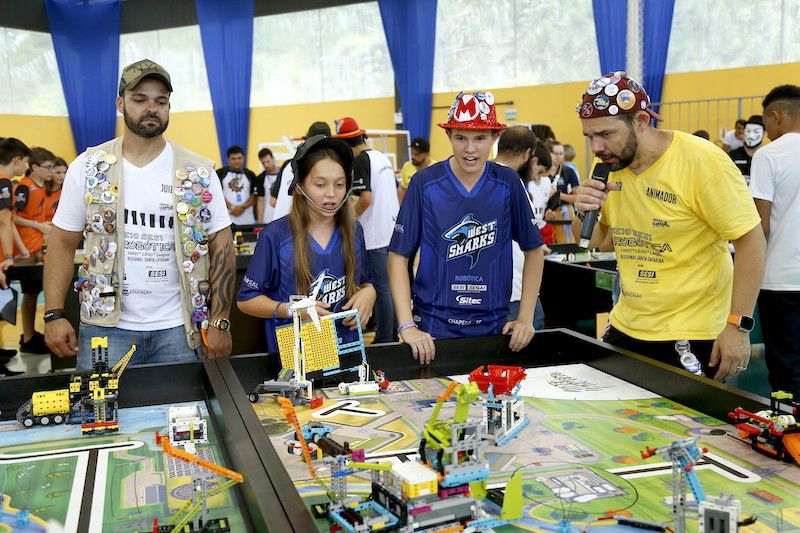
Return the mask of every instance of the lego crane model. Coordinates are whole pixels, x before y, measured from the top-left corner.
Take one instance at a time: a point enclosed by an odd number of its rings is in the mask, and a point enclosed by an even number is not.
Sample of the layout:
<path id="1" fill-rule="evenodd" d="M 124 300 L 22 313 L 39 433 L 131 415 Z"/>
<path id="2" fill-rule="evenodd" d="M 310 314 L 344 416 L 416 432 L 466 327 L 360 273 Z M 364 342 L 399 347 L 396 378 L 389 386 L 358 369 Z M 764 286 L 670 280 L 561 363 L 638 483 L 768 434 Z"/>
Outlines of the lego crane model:
<path id="1" fill-rule="evenodd" d="M 224 477 L 228 480 L 209 489 L 208 484 L 211 476 L 197 476 L 194 480 L 194 497 L 187 502 L 165 525 L 159 526 L 157 518 L 154 519 L 152 533 L 205 532 L 216 532 L 231 531 L 226 518 L 208 520 L 207 500 L 212 497 L 243 481 L 243 476 L 239 473 L 203 459 L 171 445 L 168 436 L 162 436 L 156 432 L 156 441 L 167 454 L 178 459 L 195 464 L 209 471 Z M 190 523 L 199 512 L 200 516 L 195 523 Z"/>
<path id="2" fill-rule="evenodd" d="M 120 430 L 117 416 L 118 406 L 119 380 L 136 350 L 135 344 L 131 344 L 131 349 L 108 372 L 108 342 L 107 337 L 95 337 L 91 339 L 93 370 L 88 377 L 88 386 L 91 396 L 86 396 L 84 401 L 90 403 L 93 413 L 93 422 L 81 424 L 81 433 L 101 434 Z"/>
<path id="3" fill-rule="evenodd" d="M 697 504 L 699 532 L 719 532 L 734 533 L 738 531 L 739 526 L 755 523 L 755 518 L 746 518 L 740 522 L 741 504 L 731 496 L 707 496 L 700 483 L 694 468 L 697 463 L 708 450 L 697 445 L 698 437 L 679 439 L 667 445 L 655 449 L 648 447 L 641 454 L 643 460 L 659 453 L 672 463 L 672 499 L 674 522 L 673 533 L 686 533 L 686 512 L 687 508 L 686 493 L 687 483 Z"/>

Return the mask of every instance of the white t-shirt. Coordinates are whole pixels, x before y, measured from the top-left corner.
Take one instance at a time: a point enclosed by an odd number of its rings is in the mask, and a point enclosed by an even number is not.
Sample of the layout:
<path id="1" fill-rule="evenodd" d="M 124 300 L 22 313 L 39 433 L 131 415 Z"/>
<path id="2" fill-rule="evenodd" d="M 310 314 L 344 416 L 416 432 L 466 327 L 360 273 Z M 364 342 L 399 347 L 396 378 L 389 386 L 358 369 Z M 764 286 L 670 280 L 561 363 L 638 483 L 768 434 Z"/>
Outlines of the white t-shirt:
<path id="1" fill-rule="evenodd" d="M 531 200 L 531 204 L 538 228 L 541 230 L 547 223 L 544 219 L 544 215 L 550 195 L 551 187 L 551 182 L 550 178 L 546 176 L 542 176 L 538 184 L 532 180 L 527 183 L 527 189 Z"/>
<path id="2" fill-rule="evenodd" d="M 522 281 L 524 262 L 525 258 L 524 253 L 516 241 L 512 241 L 512 292 L 510 302 L 521 301 Z M 531 207 L 537 220 L 537 228 L 538 226 L 538 218 L 536 214 L 536 207 L 533 201 L 530 192 L 531 183 L 535 186 L 537 185 L 530 181 L 528 183 L 528 198 L 531 203 Z M 549 178 L 542 177 L 542 184 L 546 179 L 548 183 L 547 195 L 549 193 Z M 545 199 L 545 207 L 547 200 Z M 542 211 L 542 219 L 544 212 Z"/>
<path id="3" fill-rule="evenodd" d="M 277 197 L 272 220 L 276 220 L 289 214 L 292 203 L 292 196 L 288 194 L 288 190 L 291 183 L 293 181 L 294 175 L 290 165 L 286 165 L 281 174 L 279 191 Z"/>
<path id="4" fill-rule="evenodd" d="M 253 194 L 254 184 L 243 170 L 238 172 L 232 170 L 228 170 L 227 174 L 221 178 L 222 184 L 222 191 L 227 202 L 234 206 L 240 206 L 250 199 Z M 231 223 L 239 225 L 248 225 L 255 224 L 255 216 L 252 208 L 246 208 L 242 214 L 236 216 L 230 215 Z"/>
<path id="5" fill-rule="evenodd" d="M 269 191 L 277 178 L 277 175 L 273 174 L 265 174 L 264 178 L 263 191 L 264 191 L 262 220 L 259 222 L 265 224 L 271 222 L 274 218 L 274 214 L 275 208 L 269 203 L 270 195 Z"/>
<path id="6" fill-rule="evenodd" d="M 368 149 L 357 157 L 354 163 L 353 193 L 357 195 L 365 191 L 372 191 L 372 203 L 359 217 L 364 233 L 365 246 L 367 250 L 377 249 L 387 247 L 390 243 L 399 210 L 399 203 L 397 193 L 397 182 L 392 164 L 382 152 L 374 149 Z M 364 164 L 368 161 L 369 172 L 367 175 Z"/>
<path id="7" fill-rule="evenodd" d="M 137 331 L 151 331 L 171 328 L 183 324 L 178 266 L 175 250 L 173 192 L 173 147 L 168 141 L 163 151 L 153 160 L 141 169 L 123 159 L 123 177 L 125 248 L 124 269 L 122 278 L 121 315 L 117 327 Z M 53 220 L 54 225 L 66 231 L 83 231 L 86 223 L 85 182 L 83 171 L 86 155 L 85 151 L 70 164 L 66 175 L 58 208 Z M 212 216 L 208 226 L 208 233 L 212 234 L 231 225 L 219 180 L 211 178 L 209 188 L 213 198 L 209 206 Z"/>
<path id="8" fill-rule="evenodd" d="M 756 151 L 752 159 L 749 188 L 754 198 L 772 202 L 770 217 L 770 235 L 767 243 L 765 271 L 761 287 L 768 290 L 785 291 L 800 291 L 800 241 L 796 235 L 800 226 L 800 158 L 800 133 L 787 133 Z"/>
<path id="9" fill-rule="evenodd" d="M 743 142 L 739 140 L 735 137 L 735 130 L 729 130 L 723 138 L 723 143 L 729 146 L 731 151 L 743 146 Z"/>

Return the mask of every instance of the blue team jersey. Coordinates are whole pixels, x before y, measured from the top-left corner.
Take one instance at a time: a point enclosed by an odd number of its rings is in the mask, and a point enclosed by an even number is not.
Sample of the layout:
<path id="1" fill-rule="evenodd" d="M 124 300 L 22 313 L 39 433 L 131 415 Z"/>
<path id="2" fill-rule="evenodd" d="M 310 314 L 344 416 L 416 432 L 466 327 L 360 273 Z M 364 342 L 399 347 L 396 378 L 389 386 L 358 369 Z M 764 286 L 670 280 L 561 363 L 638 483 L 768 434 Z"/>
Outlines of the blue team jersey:
<path id="1" fill-rule="evenodd" d="M 291 295 L 297 294 L 294 267 L 294 242 L 287 216 L 267 224 L 261 233 L 237 297 L 237 301 L 245 301 L 263 295 L 279 302 L 287 302 Z M 331 312 L 338 312 L 346 302 L 345 263 L 342 253 L 341 235 L 337 226 L 328 244 L 324 249 L 309 235 L 309 241 L 312 252 L 309 257 L 313 279 L 309 295 L 318 284 L 323 283 L 316 299 L 329 303 Z M 368 270 L 362 227 L 356 222 L 355 244 L 356 254 L 356 286 L 369 282 Z M 277 353 L 276 327 L 290 323 L 290 319 L 265 319 L 265 328 L 269 353 Z M 337 331 L 345 342 L 357 340 L 357 333 L 337 324 Z"/>
<path id="2" fill-rule="evenodd" d="M 526 192 L 518 174 L 509 168 L 488 161 L 483 174 L 471 191 L 467 191 L 451 170 L 449 159 L 417 172 L 411 182 L 400 210 L 389 249 L 407 258 L 419 247 L 419 265 L 412 289 L 415 319 L 420 328 L 436 338 L 445 338 L 499 334 L 507 319 L 512 286 L 512 240 L 517 241 L 523 251 L 543 245 Z"/>

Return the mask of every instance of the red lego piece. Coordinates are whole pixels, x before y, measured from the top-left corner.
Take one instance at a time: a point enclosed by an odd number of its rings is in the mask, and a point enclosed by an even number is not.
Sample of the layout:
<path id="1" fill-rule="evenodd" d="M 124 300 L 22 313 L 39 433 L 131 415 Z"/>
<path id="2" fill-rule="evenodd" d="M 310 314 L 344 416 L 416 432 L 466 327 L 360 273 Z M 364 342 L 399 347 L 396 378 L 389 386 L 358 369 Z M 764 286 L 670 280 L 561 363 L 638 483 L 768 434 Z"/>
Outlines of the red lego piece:
<path id="1" fill-rule="evenodd" d="M 482 392 L 488 392 L 490 383 L 493 387 L 493 392 L 495 396 L 499 396 L 510 393 L 517 385 L 521 381 L 525 378 L 526 372 L 524 368 L 517 366 L 493 365 L 482 366 L 469 373 L 469 380 L 476 383 Z"/>

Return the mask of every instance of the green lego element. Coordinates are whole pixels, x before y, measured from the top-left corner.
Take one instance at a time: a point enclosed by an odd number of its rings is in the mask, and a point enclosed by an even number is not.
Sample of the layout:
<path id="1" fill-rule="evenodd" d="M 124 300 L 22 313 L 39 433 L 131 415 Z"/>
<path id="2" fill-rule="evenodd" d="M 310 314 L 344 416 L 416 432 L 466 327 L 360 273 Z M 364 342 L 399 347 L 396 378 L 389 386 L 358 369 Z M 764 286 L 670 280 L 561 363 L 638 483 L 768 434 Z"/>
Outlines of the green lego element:
<path id="1" fill-rule="evenodd" d="M 392 471 L 392 463 L 370 463 L 356 462 L 352 462 L 348 465 L 355 469 L 369 470 L 384 471 Z"/>
<path id="2" fill-rule="evenodd" d="M 518 520 L 522 518 L 523 512 L 522 478 L 521 472 L 515 472 L 506 485 L 501 513 L 501 519 L 506 520 Z"/>
<path id="3" fill-rule="evenodd" d="M 445 392 L 437 397 L 437 403 L 432 412 L 430 419 L 425 425 L 423 435 L 427 446 L 436 449 L 445 449 L 451 445 L 451 434 L 450 425 L 454 423 L 464 423 L 468 417 L 470 404 L 479 396 L 480 390 L 476 382 L 463 383 L 451 382 Z M 455 391 L 456 401 L 456 408 L 454 418 L 450 420 L 439 421 L 438 418 L 444 402 L 450 398 Z"/>
<path id="4" fill-rule="evenodd" d="M 486 490 L 487 483 L 486 478 L 482 480 L 469 483 L 470 487 L 471 495 L 478 500 L 482 500 L 486 498 L 487 494 L 487 488 Z"/>
<path id="5" fill-rule="evenodd" d="M 784 399 L 792 400 L 793 398 L 793 394 L 791 393 L 780 390 L 771 393 L 771 397 L 775 399 L 782 400 L 786 400 Z"/>

